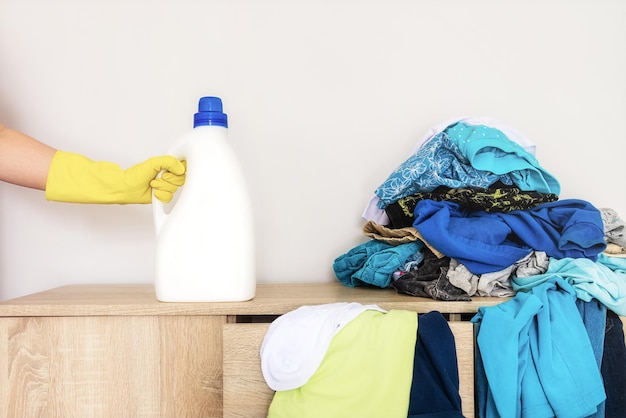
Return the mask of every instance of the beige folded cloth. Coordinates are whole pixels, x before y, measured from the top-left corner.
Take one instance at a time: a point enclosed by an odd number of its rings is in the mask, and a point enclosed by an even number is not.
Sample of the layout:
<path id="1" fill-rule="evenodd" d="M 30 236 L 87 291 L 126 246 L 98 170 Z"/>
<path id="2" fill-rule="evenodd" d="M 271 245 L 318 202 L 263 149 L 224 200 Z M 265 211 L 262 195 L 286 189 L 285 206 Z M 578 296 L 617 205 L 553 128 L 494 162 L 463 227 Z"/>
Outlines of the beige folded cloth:
<path id="1" fill-rule="evenodd" d="M 626 248 L 623 247 L 614 243 L 607 243 L 607 247 L 604 252 L 608 254 L 614 255 L 617 254 L 626 254 Z"/>
<path id="2" fill-rule="evenodd" d="M 438 258 L 443 258 L 445 255 L 440 252 L 430 245 L 422 236 L 416 228 L 412 227 L 408 227 L 393 229 L 376 223 L 370 220 L 363 227 L 363 234 L 369 237 L 386 243 L 392 245 L 398 245 L 406 243 L 413 242 L 418 240 L 424 243 L 433 253 Z"/>

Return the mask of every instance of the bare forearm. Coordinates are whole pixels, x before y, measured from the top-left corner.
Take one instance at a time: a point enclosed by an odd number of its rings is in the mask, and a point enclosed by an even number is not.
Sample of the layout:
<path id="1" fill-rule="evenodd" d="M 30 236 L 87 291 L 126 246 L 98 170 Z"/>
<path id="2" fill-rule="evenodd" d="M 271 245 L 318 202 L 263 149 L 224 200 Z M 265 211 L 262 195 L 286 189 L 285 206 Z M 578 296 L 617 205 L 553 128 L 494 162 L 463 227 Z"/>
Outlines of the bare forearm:
<path id="1" fill-rule="evenodd" d="M 0 180 L 22 186 L 43 190 L 45 189 L 50 162 L 56 151 L 57 150 L 27 135 L 3 126 L 0 123 Z"/>
<path id="2" fill-rule="evenodd" d="M 164 202 L 169 202 L 178 188 L 184 184 L 186 168 L 185 163 L 170 155 L 154 157 L 126 169 L 112 163 L 92 160 L 79 154 L 59 151 L 25 134 L 0 125 L 0 180 L 22 186 L 46 191 L 47 200 L 76 203 L 141 204 L 151 203 L 153 196 Z"/>

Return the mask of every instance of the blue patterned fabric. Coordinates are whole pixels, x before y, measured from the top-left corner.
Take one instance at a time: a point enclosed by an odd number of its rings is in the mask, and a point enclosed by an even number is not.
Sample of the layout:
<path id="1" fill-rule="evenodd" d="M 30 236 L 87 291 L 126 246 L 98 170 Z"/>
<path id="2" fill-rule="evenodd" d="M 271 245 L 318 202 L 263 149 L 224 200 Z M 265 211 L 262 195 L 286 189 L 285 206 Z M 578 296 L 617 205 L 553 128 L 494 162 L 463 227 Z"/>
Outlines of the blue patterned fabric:
<path id="1" fill-rule="evenodd" d="M 455 188 L 468 187 L 487 188 L 498 180 L 507 185 L 515 185 L 522 190 L 530 190 L 546 193 L 560 194 L 560 187 L 558 181 L 541 167 L 535 157 L 518 144 L 510 140 L 499 130 L 485 126 L 469 126 L 459 122 L 436 135 L 390 174 L 388 178 L 376 189 L 375 194 L 379 199 L 378 206 L 382 210 L 389 204 L 418 192 L 429 192 L 440 186 Z"/>

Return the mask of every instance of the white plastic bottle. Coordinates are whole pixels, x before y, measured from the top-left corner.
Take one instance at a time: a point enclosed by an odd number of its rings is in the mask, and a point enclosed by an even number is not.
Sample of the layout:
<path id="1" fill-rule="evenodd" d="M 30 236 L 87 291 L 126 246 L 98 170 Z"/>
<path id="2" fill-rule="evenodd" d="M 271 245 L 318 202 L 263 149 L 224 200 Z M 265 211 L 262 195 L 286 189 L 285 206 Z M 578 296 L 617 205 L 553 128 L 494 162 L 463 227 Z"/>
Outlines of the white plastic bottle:
<path id="1" fill-rule="evenodd" d="M 228 141 L 228 130 L 227 115 L 223 112 L 221 99 L 217 97 L 201 97 L 198 112 L 194 116 L 194 128 L 179 139 L 167 153 L 187 162 L 186 181 L 167 210 L 165 205 L 153 196 L 153 211 L 157 237 L 155 260 L 155 287 L 157 299 L 164 302 L 221 302 L 250 300 L 254 297 L 256 288 L 254 235 L 251 204 L 241 166 Z"/>

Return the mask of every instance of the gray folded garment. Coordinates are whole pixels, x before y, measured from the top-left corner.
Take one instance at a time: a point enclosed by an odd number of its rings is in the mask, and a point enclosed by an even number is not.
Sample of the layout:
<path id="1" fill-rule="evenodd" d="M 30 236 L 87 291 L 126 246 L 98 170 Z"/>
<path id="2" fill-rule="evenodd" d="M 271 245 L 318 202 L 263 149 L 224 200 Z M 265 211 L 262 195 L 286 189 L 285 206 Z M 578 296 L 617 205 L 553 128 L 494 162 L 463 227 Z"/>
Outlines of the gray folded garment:
<path id="1" fill-rule="evenodd" d="M 626 247 L 625 223 L 614 209 L 610 208 L 599 208 L 604 226 L 605 240 L 606 238 L 607 243 L 612 243 L 620 246 L 621 247 Z"/>

